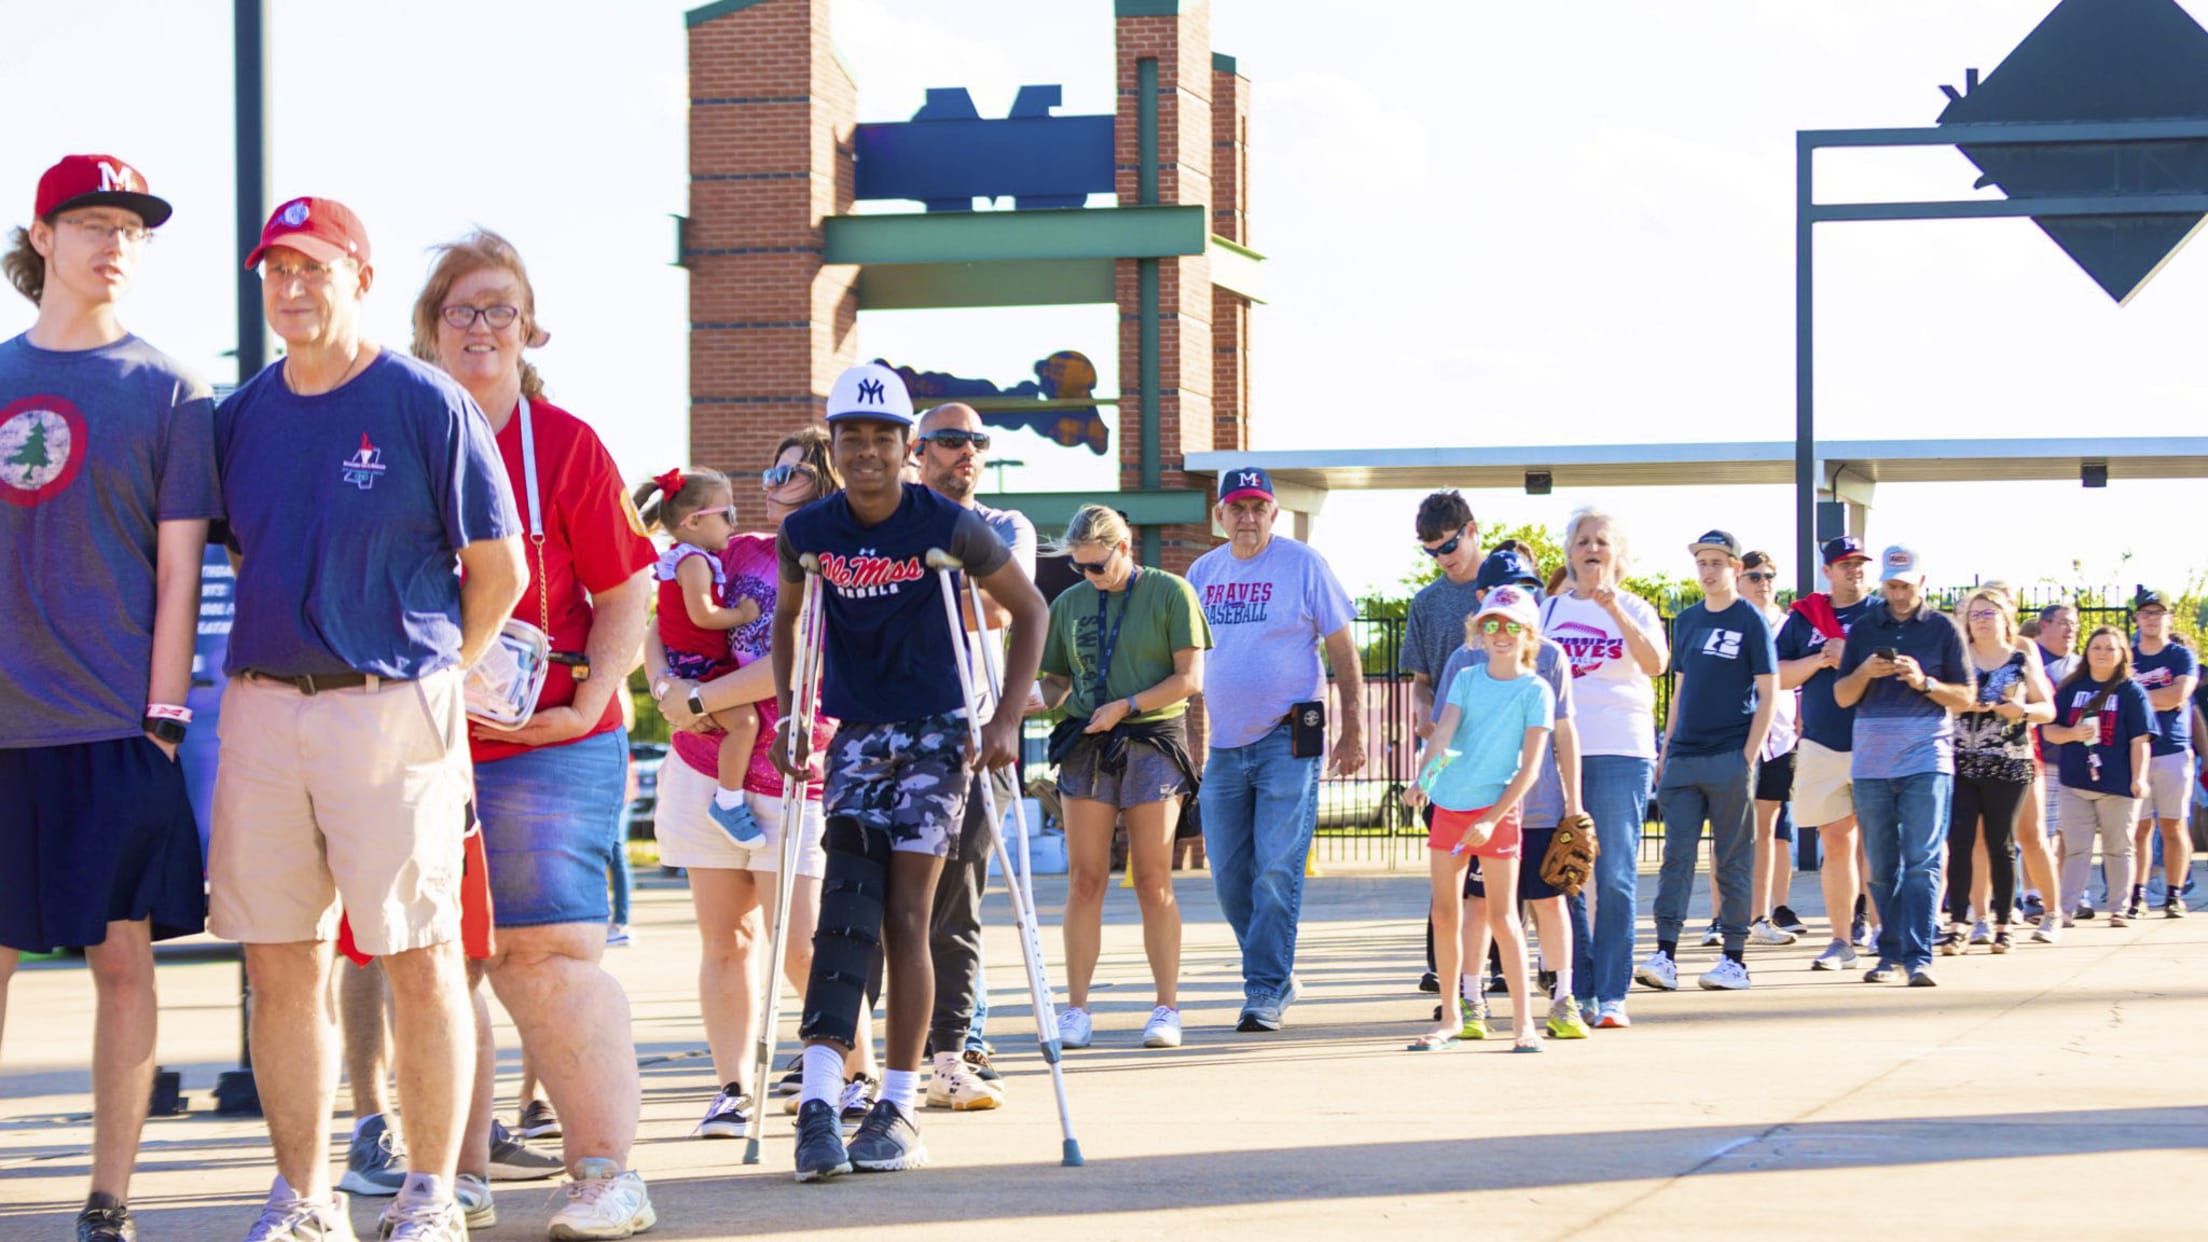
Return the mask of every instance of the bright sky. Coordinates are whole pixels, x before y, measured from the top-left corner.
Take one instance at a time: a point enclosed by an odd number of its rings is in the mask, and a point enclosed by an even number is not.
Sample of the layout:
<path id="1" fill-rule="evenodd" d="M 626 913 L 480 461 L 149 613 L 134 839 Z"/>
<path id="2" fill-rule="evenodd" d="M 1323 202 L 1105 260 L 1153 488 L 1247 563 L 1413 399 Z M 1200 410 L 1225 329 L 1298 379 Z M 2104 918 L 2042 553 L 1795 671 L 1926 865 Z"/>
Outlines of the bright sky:
<path id="1" fill-rule="evenodd" d="M 1990 72 L 2052 0 L 1606 0 L 1570 5 L 1478 5 L 1422 0 L 1347 9 L 1317 0 L 1214 0 L 1212 41 L 1253 79 L 1251 245 L 1270 256 L 1272 302 L 1255 313 L 1253 385 L 1259 448 L 1790 438 L 1792 430 L 1792 166 L 1795 129 L 1929 124 L 1968 66 Z M 673 216 L 686 210 L 684 8 L 668 0 L 322 4 L 275 0 L 271 17 L 271 204 L 307 192 L 344 199 L 366 220 L 379 262 L 370 331 L 399 347 L 428 246 L 478 223 L 507 232 L 529 260 L 553 343 L 535 357 L 559 400 L 596 425 L 632 478 L 680 461 L 686 441 L 686 273 L 672 266 Z M 1831 439 L 2198 434 L 2204 402 L 2194 335 L 2208 319 L 2208 255 L 2184 254 L 2121 311 L 2028 221 L 1820 226 L 1819 429 Z M 120 0 L 98 6 L 12 5 L 0 102 L 14 138 L 0 147 L 0 221 L 24 223 L 39 171 L 64 151 L 112 152 L 134 162 L 176 206 L 125 309 L 132 328 L 219 383 L 233 377 L 230 5 L 216 0 Z M 1869 536 L 1917 541 L 1937 578 L 2186 583 L 2208 566 L 2195 540 L 2196 485 L 2119 483 L 2102 492 L 2062 483 L 1882 489 Z M 928 86 L 967 85 L 983 115 L 1002 115 L 1020 83 L 1063 83 L 1066 114 L 1111 111 L 1110 0 L 960 0 L 958 4 L 836 0 L 833 27 L 867 121 L 908 117 Z M 861 317 L 861 353 L 1010 384 L 1054 349 L 1088 352 L 1111 388 L 1118 369 L 1111 307 L 883 314 Z M 1791 493 L 1781 487 L 1471 495 L 1483 522 L 1554 522 L 1593 499 L 1622 515 L 1645 563 L 1687 577 L 1686 541 L 1714 524 L 1776 551 L 1792 547 Z M 1354 588 L 1391 581 L 1411 563 L 1413 495 L 1337 493 L 1316 538 Z M 1975 170 L 1953 151 L 1823 156 L 1819 188 L 1825 197 L 1968 197 Z M 1112 485 L 1111 463 L 1019 432 L 999 441 L 1013 490 Z M 29 305 L 0 299 L 0 334 L 28 324 Z"/>

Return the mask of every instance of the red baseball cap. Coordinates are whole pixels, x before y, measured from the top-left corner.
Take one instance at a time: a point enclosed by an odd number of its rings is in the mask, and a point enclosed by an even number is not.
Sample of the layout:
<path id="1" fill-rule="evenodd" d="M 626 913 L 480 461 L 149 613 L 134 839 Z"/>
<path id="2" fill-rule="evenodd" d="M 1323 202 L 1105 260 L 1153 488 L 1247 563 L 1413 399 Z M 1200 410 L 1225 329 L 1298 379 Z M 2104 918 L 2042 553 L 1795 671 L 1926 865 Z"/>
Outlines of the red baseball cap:
<path id="1" fill-rule="evenodd" d="M 370 247 L 364 227 L 351 210 L 335 200 L 315 197 L 299 197 L 282 204 L 271 215 L 263 228 L 258 246 L 249 255 L 244 266 L 249 270 L 257 267 L 268 249 L 279 246 L 291 248 L 325 264 L 349 257 L 364 267 L 370 263 Z"/>
<path id="2" fill-rule="evenodd" d="M 145 178 L 132 166 L 111 155 L 81 154 L 65 156 L 42 175 L 38 184 L 34 217 L 45 220 L 64 210 L 80 206 L 115 206 L 137 213 L 147 229 L 157 227 L 169 219 L 173 211 L 170 203 L 151 194 Z"/>

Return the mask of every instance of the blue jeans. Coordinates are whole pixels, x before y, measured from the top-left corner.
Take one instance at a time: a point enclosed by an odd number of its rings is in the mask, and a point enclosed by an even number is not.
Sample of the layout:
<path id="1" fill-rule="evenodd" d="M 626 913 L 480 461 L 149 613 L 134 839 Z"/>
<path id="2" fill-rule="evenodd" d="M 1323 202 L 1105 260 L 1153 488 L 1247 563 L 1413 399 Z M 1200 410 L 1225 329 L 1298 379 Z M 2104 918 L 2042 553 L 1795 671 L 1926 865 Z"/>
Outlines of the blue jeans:
<path id="1" fill-rule="evenodd" d="M 627 735 L 618 729 L 565 744 L 542 747 L 475 765 L 476 805 L 484 836 L 495 926 L 510 927 L 608 921 L 608 826 L 616 822 L 625 788 Z"/>
<path id="2" fill-rule="evenodd" d="M 633 876 L 626 848 L 626 842 L 630 834 L 633 804 L 624 801 L 617 823 L 608 860 L 608 872 L 611 885 L 611 922 L 625 924 L 630 921 L 630 908 L 633 885 Z"/>
<path id="3" fill-rule="evenodd" d="M 1953 776 L 1941 773 L 1921 773 L 1908 776 L 1854 780 L 1854 804 L 1869 864 L 1868 889 L 1883 921 L 1877 947 L 1880 962 L 1914 970 L 1931 963 L 1942 847 L 1947 835 Z"/>
<path id="4" fill-rule="evenodd" d="M 1574 937 L 1574 990 L 1581 1001 L 1623 1001 L 1629 991 L 1636 950 L 1638 856 L 1653 772 L 1653 760 L 1628 756 L 1588 755 L 1581 758 L 1582 802 L 1596 823 L 1599 852 L 1595 865 L 1596 914 L 1590 931 L 1584 894 L 1569 899 Z"/>
<path id="5" fill-rule="evenodd" d="M 1289 727 L 1284 723 L 1246 747 L 1210 749 L 1199 795 L 1204 841 L 1220 905 L 1242 951 L 1245 1005 L 1276 1001 L 1285 994 L 1294 959 L 1306 862 L 1316 824 L 1316 788 L 1321 758 L 1297 759 L 1290 755 Z"/>

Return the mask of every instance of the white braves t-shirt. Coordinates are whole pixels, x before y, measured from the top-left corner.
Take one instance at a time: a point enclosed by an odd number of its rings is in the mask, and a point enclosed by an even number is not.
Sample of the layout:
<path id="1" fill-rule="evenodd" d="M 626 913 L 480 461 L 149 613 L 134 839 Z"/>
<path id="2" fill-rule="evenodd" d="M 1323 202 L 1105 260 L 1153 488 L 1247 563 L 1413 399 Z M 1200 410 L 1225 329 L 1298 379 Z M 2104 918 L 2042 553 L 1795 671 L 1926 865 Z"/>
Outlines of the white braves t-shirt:
<path id="1" fill-rule="evenodd" d="M 1639 670 L 1614 619 L 1602 607 L 1565 593 L 1544 601 L 1542 633 L 1562 648 L 1572 662 L 1574 719 L 1582 755 L 1612 755 L 1653 759 L 1657 756 L 1654 717 L 1655 692 L 1651 678 Z M 1661 662 L 1668 666 L 1669 652 L 1665 632 L 1653 607 L 1635 595 L 1619 592 L 1621 608 L 1654 641 Z"/>

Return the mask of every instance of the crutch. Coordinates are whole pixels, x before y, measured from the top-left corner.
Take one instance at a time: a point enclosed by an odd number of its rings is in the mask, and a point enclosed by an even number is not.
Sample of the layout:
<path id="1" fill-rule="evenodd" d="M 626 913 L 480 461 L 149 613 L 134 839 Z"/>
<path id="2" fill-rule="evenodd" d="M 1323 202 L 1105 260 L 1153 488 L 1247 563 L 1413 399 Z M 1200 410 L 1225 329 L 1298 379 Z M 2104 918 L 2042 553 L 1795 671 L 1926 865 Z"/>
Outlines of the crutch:
<path id="1" fill-rule="evenodd" d="M 759 1164 L 767 1085 L 777 1041 L 783 965 L 808 781 L 785 775 L 781 800 L 779 862 L 775 877 L 776 897 L 755 1054 L 752 1099 L 754 1108 L 742 1162 Z M 804 577 L 793 664 L 793 696 L 788 757 L 795 768 L 801 736 L 809 748 L 818 705 L 818 680 L 824 624 L 818 558 L 809 552 L 799 558 Z"/>
<path id="2" fill-rule="evenodd" d="M 1062 1131 L 1062 1165 L 1079 1168 L 1084 1162 L 1070 1117 L 1062 1065 L 1062 1045 L 1052 990 L 1049 984 L 1030 882 L 1023 885 L 1025 869 L 1015 873 L 997 828 L 1001 821 L 992 783 L 985 772 L 980 786 L 993 854 L 1011 898 L 1021 937 L 1039 1048 L 1050 1069 Z M 927 565 L 937 571 L 968 718 L 970 737 L 978 756 L 981 742 L 980 694 L 975 673 L 981 672 L 992 697 L 1002 696 L 1001 671 L 977 585 L 965 579 L 976 613 L 981 661 L 977 669 L 961 614 L 959 582 L 963 576 L 963 562 L 943 549 L 930 549 L 926 556 Z M 1022 858 L 1028 857 L 1024 802 L 1015 797 L 1014 815 Z"/>

